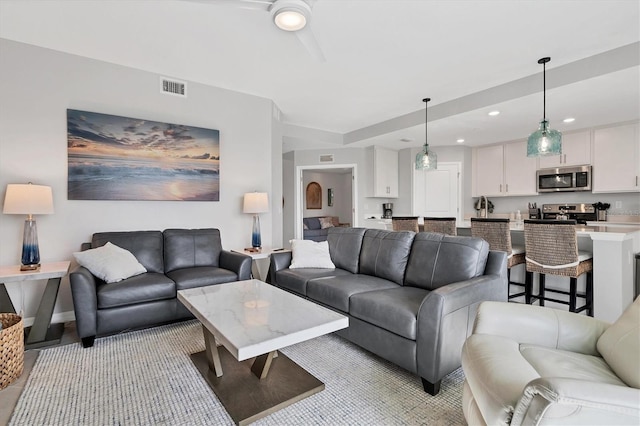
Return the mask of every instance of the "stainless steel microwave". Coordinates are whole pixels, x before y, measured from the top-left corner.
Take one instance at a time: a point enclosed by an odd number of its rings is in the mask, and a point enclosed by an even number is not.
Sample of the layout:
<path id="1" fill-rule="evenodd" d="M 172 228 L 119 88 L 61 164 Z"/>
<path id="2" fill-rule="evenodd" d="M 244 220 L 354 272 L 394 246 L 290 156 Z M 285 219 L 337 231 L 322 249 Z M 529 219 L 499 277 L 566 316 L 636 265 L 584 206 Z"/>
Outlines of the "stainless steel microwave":
<path id="1" fill-rule="evenodd" d="M 550 192 L 589 191 L 591 191 L 591 178 L 592 166 L 588 165 L 582 166 L 542 169 L 538 170 L 536 174 L 537 184 L 537 190 L 539 193 Z"/>

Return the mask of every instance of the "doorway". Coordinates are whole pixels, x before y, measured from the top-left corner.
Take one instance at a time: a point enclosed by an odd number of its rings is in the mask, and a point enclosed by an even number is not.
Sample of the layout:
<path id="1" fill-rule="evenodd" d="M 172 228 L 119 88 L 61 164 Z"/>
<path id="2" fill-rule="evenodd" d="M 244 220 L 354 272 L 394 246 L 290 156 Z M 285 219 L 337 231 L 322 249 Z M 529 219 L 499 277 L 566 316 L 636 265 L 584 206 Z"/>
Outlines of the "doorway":
<path id="1" fill-rule="evenodd" d="M 357 208 L 357 164 L 337 164 L 331 165 L 296 166 L 295 211 L 295 239 L 303 239 L 303 217 L 318 216 L 339 216 L 341 222 L 356 226 Z M 306 203 L 306 188 L 313 181 L 321 187 L 321 199 L 319 208 L 308 209 Z M 330 198 L 332 205 L 328 205 Z"/>
<path id="2" fill-rule="evenodd" d="M 462 221 L 460 209 L 461 201 L 461 163 L 457 162 L 443 162 L 438 164 L 437 170 L 429 171 L 420 171 L 414 170 L 413 175 L 413 186 L 412 209 L 413 215 L 422 217 L 426 216 L 431 217 L 455 217 L 458 222 Z"/>

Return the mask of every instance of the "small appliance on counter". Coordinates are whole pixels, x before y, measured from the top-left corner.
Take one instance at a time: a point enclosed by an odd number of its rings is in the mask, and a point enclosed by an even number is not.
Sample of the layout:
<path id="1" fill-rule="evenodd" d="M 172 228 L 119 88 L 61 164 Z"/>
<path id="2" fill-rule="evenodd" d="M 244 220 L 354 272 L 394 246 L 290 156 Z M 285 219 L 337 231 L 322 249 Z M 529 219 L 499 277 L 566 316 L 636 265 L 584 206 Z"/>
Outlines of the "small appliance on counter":
<path id="1" fill-rule="evenodd" d="M 540 210 L 541 209 L 537 208 L 537 203 L 528 203 L 529 219 L 540 219 L 541 217 Z"/>
<path id="2" fill-rule="evenodd" d="M 383 209 L 383 213 L 382 218 L 387 219 L 391 219 L 393 214 L 393 203 L 383 203 L 382 205 Z"/>
<path id="3" fill-rule="evenodd" d="M 575 220 L 580 224 L 585 224 L 589 221 L 597 221 L 598 216 L 595 208 L 593 204 L 577 203 L 572 204 L 546 204 L 542 205 L 542 219 L 549 219 L 566 220 L 570 219 Z"/>
<path id="4" fill-rule="evenodd" d="M 610 203 L 606 203 L 599 202 L 592 204 L 595 209 L 596 209 L 597 215 L 597 220 L 600 221 L 606 221 L 607 219 L 607 210 L 611 207 Z"/>

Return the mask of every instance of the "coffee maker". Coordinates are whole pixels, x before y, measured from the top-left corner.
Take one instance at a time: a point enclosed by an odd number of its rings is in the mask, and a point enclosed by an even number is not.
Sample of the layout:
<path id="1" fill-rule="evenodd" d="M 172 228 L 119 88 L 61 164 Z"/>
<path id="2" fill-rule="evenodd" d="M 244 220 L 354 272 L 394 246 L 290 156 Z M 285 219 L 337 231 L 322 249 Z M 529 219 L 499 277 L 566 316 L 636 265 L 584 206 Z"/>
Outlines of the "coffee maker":
<path id="1" fill-rule="evenodd" d="M 391 219 L 392 217 L 393 212 L 392 211 L 393 207 L 393 203 L 384 203 L 382 204 L 383 210 L 383 215 L 382 217 L 386 219 Z"/>

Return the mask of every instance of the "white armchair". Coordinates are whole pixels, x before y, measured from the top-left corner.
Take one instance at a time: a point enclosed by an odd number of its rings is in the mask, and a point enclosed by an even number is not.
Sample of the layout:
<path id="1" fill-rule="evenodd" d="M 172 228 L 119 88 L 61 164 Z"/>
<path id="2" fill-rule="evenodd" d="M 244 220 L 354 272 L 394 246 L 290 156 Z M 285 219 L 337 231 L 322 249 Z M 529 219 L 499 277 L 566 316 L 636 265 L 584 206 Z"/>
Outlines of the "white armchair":
<path id="1" fill-rule="evenodd" d="M 538 306 L 498 302 L 483 302 L 479 308 L 473 332 L 463 346 L 462 365 L 466 378 L 463 390 L 463 411 L 469 425 L 522 425 L 579 424 L 640 425 L 640 296 L 613 325 L 586 316 Z"/>

